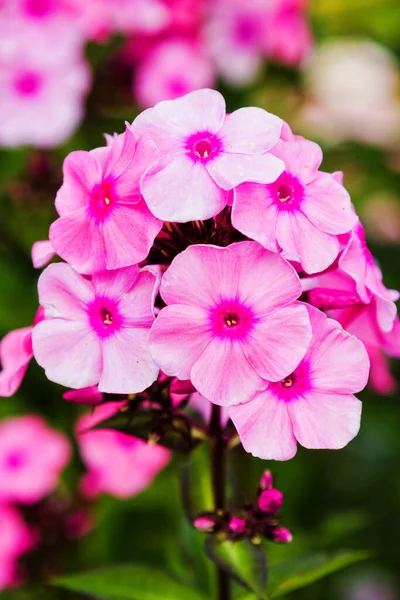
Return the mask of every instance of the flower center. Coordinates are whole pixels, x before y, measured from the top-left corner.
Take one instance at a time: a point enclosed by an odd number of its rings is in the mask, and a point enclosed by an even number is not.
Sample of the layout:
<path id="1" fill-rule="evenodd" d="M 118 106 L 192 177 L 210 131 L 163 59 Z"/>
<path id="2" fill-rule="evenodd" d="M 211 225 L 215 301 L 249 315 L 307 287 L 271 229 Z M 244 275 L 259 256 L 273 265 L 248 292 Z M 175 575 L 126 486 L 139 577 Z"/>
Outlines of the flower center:
<path id="1" fill-rule="evenodd" d="M 116 331 L 120 329 L 123 323 L 123 318 L 119 311 L 117 302 L 112 299 L 98 297 L 88 305 L 88 316 L 90 324 L 92 328 L 100 338 L 104 338 L 110 336 Z"/>
<path id="2" fill-rule="evenodd" d="M 295 382 L 295 375 L 293 372 L 292 374 L 285 378 L 281 381 L 281 385 L 285 388 L 291 388 Z"/>
<path id="3" fill-rule="evenodd" d="M 42 81 L 41 77 L 38 73 L 31 71 L 27 71 L 20 74 L 14 82 L 14 87 L 17 92 L 20 96 L 34 96 L 39 92 L 42 85 Z"/>
<path id="4" fill-rule="evenodd" d="M 238 315 L 234 313 L 227 313 L 224 318 L 225 322 L 228 327 L 235 327 L 239 325 L 240 319 Z"/>
<path id="5" fill-rule="evenodd" d="M 90 200 L 90 209 L 91 215 L 99 221 L 102 221 L 106 219 L 115 205 L 115 200 L 112 181 L 104 181 L 94 187 L 92 193 Z"/>
<path id="6" fill-rule="evenodd" d="M 52 8 L 52 4 L 51 0 L 25 0 L 25 10 L 28 15 L 32 17 L 36 17 L 38 18 L 46 16 L 50 13 Z"/>
<path id="7" fill-rule="evenodd" d="M 214 158 L 222 151 L 222 142 L 220 138 L 212 133 L 207 131 L 205 132 L 199 132 L 190 136 L 186 139 L 185 146 L 185 150 L 186 152 L 194 162 L 201 162 L 205 163 Z"/>
<path id="8" fill-rule="evenodd" d="M 299 207 L 304 195 L 304 187 L 297 178 L 288 172 L 284 171 L 280 176 L 277 181 L 272 184 L 268 185 L 269 192 L 271 194 L 280 210 L 290 211 Z"/>
<path id="9" fill-rule="evenodd" d="M 279 187 L 277 192 L 279 200 L 282 202 L 286 202 L 291 199 L 292 191 L 291 187 L 285 184 L 284 184 Z"/>
<path id="10" fill-rule="evenodd" d="M 6 459 L 6 464 L 7 468 L 11 470 L 15 470 L 19 468 L 23 465 L 24 461 L 24 457 L 21 453 L 16 451 L 8 455 Z"/>
<path id="11" fill-rule="evenodd" d="M 238 44 L 250 47 L 258 46 L 262 38 L 262 25 L 256 15 L 247 15 L 240 15 L 235 24 L 234 35 Z"/>

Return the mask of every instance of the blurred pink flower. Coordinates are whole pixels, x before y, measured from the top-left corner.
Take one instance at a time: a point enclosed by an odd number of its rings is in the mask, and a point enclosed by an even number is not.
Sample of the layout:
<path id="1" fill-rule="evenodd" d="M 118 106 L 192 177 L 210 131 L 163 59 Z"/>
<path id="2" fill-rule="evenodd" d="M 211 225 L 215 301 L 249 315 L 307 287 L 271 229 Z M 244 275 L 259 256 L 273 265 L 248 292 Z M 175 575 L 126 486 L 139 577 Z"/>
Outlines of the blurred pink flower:
<path id="1" fill-rule="evenodd" d="M 294 270 L 283 258 L 264 249 L 256 242 L 239 242 L 224 248 L 208 245 L 192 245 L 176 257 L 164 275 L 161 286 L 161 296 L 168 305 L 160 311 L 150 333 L 150 345 L 152 356 L 164 373 L 183 379 L 190 379 L 197 390 L 212 402 L 224 406 L 248 401 L 267 385 L 264 379 L 277 381 L 289 374 L 298 364 L 304 355 L 311 337 L 309 319 L 305 308 L 294 302 L 301 293 L 300 282 Z"/>
<path id="2" fill-rule="evenodd" d="M 19 578 L 18 565 L 18 560 L 20 556 L 34 547 L 35 543 L 35 537 L 32 532 L 24 521 L 18 510 L 14 507 L 6 504 L 0 504 L 0 591 L 17 583 Z"/>
<path id="3" fill-rule="evenodd" d="M 296 66 L 302 64 L 311 54 L 313 47 L 313 40 L 311 31 L 305 10 L 308 3 L 301 0 L 279 0 L 271 3 L 271 8 L 268 12 L 264 45 L 267 56 L 281 63 Z"/>
<path id="4" fill-rule="evenodd" d="M 2 368 L 0 372 L 0 397 L 9 397 L 15 394 L 21 384 L 24 377 L 30 361 L 33 357 L 32 340 L 32 335 L 33 325 L 9 332 L 0 342 L 0 364 Z M 38 323 L 43 317 L 43 310 L 39 307 L 34 320 L 34 324 Z"/>
<path id="5" fill-rule="evenodd" d="M 353 394 L 362 390 L 367 383 L 369 366 L 368 356 L 362 343 L 356 338 L 343 331 L 337 323 L 313 307 L 307 307 L 313 330 L 313 338 L 304 358 L 294 372 L 277 383 L 272 383 L 251 402 L 231 407 L 228 412 L 238 431 L 242 444 L 246 451 L 261 459 L 288 460 L 296 454 L 298 441 L 304 447 L 312 449 L 341 449 L 357 435 L 360 425 L 361 403 Z"/>
<path id="6" fill-rule="evenodd" d="M 350 231 L 358 219 L 352 208 L 349 195 L 343 186 L 331 175 L 318 170 L 322 160 L 322 151 L 318 145 L 310 141 L 298 138 L 291 141 L 279 141 L 272 152 L 284 162 L 285 170 L 274 183 L 267 185 L 244 183 L 235 189 L 232 216 L 232 223 L 239 231 L 261 243 L 266 248 L 276 252 L 281 250 L 286 258 L 299 261 L 306 272 L 311 273 L 322 271 L 333 263 L 341 249 L 338 235 Z"/>
<path id="7" fill-rule="evenodd" d="M 148 169 L 157 160 L 158 154 L 155 145 L 147 136 L 137 141 L 128 125 L 125 133 L 110 139 L 108 145 L 90 152 L 76 151 L 69 154 L 65 160 L 63 168 L 64 180 L 56 198 L 56 207 L 60 217 L 50 227 L 49 239 L 57 253 L 79 271 L 85 273 L 91 273 L 107 269 L 115 269 L 136 264 L 145 259 L 156 236 L 163 224 L 151 214 L 143 201 L 140 191 L 141 180 Z"/>
<path id="8" fill-rule="evenodd" d="M 61 433 L 50 428 L 40 416 L 34 415 L 8 418 L 0 423 L 0 502 L 35 503 L 54 490 L 57 485 L 61 472 L 69 462 L 71 451 L 67 438 Z"/>
<path id="9" fill-rule="evenodd" d="M 90 83 L 90 74 L 82 55 L 82 40 L 63 23 L 44 28 L 33 26 L 22 27 L 19 23 L 9 22 L 5 18 L 0 24 L 0 110 L 3 116 L 0 125 L 0 146 L 11 146 L 30 145 L 42 147 L 54 147 L 64 142 L 75 130 L 84 114 L 84 98 Z"/>
<path id="10" fill-rule="evenodd" d="M 176 98 L 194 90 L 207 87 L 213 87 L 215 79 L 215 71 L 210 58 L 206 56 L 200 44 L 194 40 L 183 38 L 172 38 L 161 41 L 150 50 L 139 64 L 136 70 L 134 82 L 134 96 L 143 107 L 150 107 L 162 100 L 167 100 Z"/>
<path id="11" fill-rule="evenodd" d="M 154 303 L 158 288 L 158 279 L 149 269 L 140 270 L 135 266 L 114 271 L 98 273 L 89 280 L 75 272 L 72 267 L 64 263 L 57 263 L 48 266 L 39 278 L 38 289 L 40 302 L 44 309 L 45 319 L 35 326 L 33 332 L 33 346 L 35 359 L 44 368 L 49 379 L 71 388 L 82 388 L 98 384 L 100 391 L 115 393 L 130 393 L 141 392 L 156 380 L 159 370 L 151 358 L 148 343 L 149 330 L 154 320 Z"/>
<path id="12" fill-rule="evenodd" d="M 119 498 L 125 498 L 138 494 L 150 485 L 157 473 L 166 466 L 170 458 L 170 451 L 158 445 L 151 445 L 137 438 L 112 430 L 101 430 L 87 431 L 92 427 L 113 415 L 125 403 L 109 402 L 96 408 L 93 413 L 84 415 L 77 423 L 77 438 L 83 460 L 88 470 L 82 481 L 82 493 L 88 497 L 94 497 L 101 493 L 108 493 Z"/>
<path id="13" fill-rule="evenodd" d="M 268 152 L 275 144 L 279 138 L 282 122 L 279 118 L 255 107 L 242 108 L 226 116 L 225 100 L 219 92 L 209 89 L 202 89 L 190 93 L 178 99 L 162 102 L 140 114 L 133 123 L 133 130 L 140 135 L 149 134 L 161 152 L 159 162 L 145 174 L 141 186 L 142 193 L 149 208 L 158 218 L 170 221 L 185 222 L 198 219 L 206 219 L 216 215 L 225 207 L 228 201 L 228 191 L 244 181 L 256 181 L 262 183 L 269 183 L 275 180 L 283 170 L 283 163 Z"/>

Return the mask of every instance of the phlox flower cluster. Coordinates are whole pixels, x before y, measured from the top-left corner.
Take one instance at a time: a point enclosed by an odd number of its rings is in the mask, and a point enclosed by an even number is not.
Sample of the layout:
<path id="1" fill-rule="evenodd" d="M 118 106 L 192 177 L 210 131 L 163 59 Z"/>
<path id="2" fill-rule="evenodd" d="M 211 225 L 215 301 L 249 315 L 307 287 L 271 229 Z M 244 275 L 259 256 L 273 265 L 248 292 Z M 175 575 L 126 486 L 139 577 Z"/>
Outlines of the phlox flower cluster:
<path id="1" fill-rule="evenodd" d="M 360 427 L 361 403 L 354 395 L 367 385 L 370 355 L 373 364 L 378 354 L 380 370 L 386 355 L 399 355 L 399 327 L 395 304 L 398 294 L 385 288 L 380 271 L 366 245 L 363 231 L 340 174 L 321 171 L 322 152 L 318 145 L 293 134 L 287 124 L 260 108 L 246 107 L 226 115 L 225 101 L 219 92 L 204 88 L 146 110 L 122 134 L 107 138 L 107 145 L 88 152 L 72 152 L 64 162 L 64 180 L 55 200 L 59 218 L 50 226 L 50 237 L 40 258 L 56 253 L 65 261 L 49 265 L 39 277 L 40 318 L 17 344 L 2 342 L 3 396 L 13 392 L 20 382 L 28 357 L 26 336 L 31 336 L 34 356 L 50 380 L 76 390 L 97 385 L 96 394 L 111 394 L 128 403 L 157 381 L 166 381 L 174 394 L 189 393 L 199 412 L 208 418 L 210 403 L 224 408 L 224 421 L 232 421 L 246 451 L 265 459 L 287 460 L 295 455 L 298 443 L 307 448 L 341 449 L 356 435 Z M 108 486 L 99 473 L 97 479 L 100 488 Z M 98 404 L 98 395 L 86 403 Z"/>
<path id="2" fill-rule="evenodd" d="M 42 418 L 36 415 L 7 418 L 0 423 L 0 590 L 18 583 L 24 575 L 19 566 L 19 560 L 22 555 L 34 549 L 40 541 L 40 532 L 26 522 L 22 510 L 24 506 L 38 503 L 56 488 L 61 473 L 69 461 L 71 452 L 69 443 L 63 434 L 50 428 Z"/>
<path id="3" fill-rule="evenodd" d="M 127 41 L 120 58 L 131 66 L 133 74 L 132 91 L 140 106 L 150 106 L 161 100 L 175 98 L 196 89 L 213 86 L 219 73 L 234 85 L 246 85 L 254 79 L 267 57 L 297 66 L 309 55 L 312 43 L 306 16 L 306 2 L 302 0 L 262 0 L 246 5 L 236 0 L 194 0 L 65 0 L 3 0 L 0 7 L 0 106 L 3 116 L 0 126 L 0 146 L 32 145 L 47 148 L 61 144 L 73 133 L 84 115 L 84 101 L 90 87 L 91 75 L 85 56 L 85 46 L 88 41 L 102 43 L 115 34 L 124 36 Z"/>

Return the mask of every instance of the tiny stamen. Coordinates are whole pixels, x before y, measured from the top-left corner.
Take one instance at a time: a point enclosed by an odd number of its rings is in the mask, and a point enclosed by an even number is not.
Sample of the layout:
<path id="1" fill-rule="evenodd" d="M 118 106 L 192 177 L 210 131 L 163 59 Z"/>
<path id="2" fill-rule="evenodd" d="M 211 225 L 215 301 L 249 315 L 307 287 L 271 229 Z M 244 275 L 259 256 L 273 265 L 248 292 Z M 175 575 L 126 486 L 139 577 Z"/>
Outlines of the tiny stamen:
<path id="1" fill-rule="evenodd" d="M 112 325 L 113 321 L 113 319 L 112 315 L 107 309 L 103 308 L 101 310 L 101 316 L 102 320 L 105 325 Z"/>
<path id="2" fill-rule="evenodd" d="M 108 206 L 110 203 L 111 202 L 109 198 L 105 197 L 104 200 L 105 204 Z"/>
<path id="3" fill-rule="evenodd" d="M 282 202 L 286 202 L 291 199 L 292 189 L 287 185 L 284 184 L 279 187 L 278 192 L 278 196 L 280 201 Z"/>
<path id="4" fill-rule="evenodd" d="M 237 326 L 240 320 L 237 314 L 228 313 L 224 318 L 225 322 L 228 327 L 232 327 Z"/>
<path id="5" fill-rule="evenodd" d="M 289 388 L 293 386 L 294 381 L 292 376 L 290 376 L 283 379 L 281 383 L 284 388 Z"/>

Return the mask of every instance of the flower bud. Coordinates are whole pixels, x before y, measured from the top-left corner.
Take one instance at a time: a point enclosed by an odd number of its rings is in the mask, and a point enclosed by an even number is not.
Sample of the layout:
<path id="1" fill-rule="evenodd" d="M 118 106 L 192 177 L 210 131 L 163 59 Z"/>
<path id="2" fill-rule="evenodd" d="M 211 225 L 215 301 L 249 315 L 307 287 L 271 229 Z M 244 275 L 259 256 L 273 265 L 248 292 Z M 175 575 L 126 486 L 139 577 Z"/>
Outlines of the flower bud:
<path id="1" fill-rule="evenodd" d="M 216 523 L 214 519 L 208 516 L 198 516 L 193 522 L 194 527 L 200 531 L 206 532 L 211 531 L 214 527 Z"/>
<path id="2" fill-rule="evenodd" d="M 272 533 L 272 537 L 273 541 L 280 543 L 289 543 L 292 541 L 293 537 L 291 533 L 287 528 L 283 527 L 276 527 L 273 531 Z"/>
<path id="3" fill-rule="evenodd" d="M 260 509 L 264 512 L 269 513 L 273 513 L 277 511 L 281 508 L 283 501 L 283 496 L 282 492 L 274 488 L 270 489 L 261 491 L 258 501 L 258 505 Z"/>
<path id="4" fill-rule="evenodd" d="M 228 526 L 229 530 L 230 530 L 236 533 L 241 533 L 245 530 L 246 526 L 246 522 L 245 518 L 241 517 L 232 517 L 230 521 Z"/>
<path id="5" fill-rule="evenodd" d="M 272 474 L 270 470 L 265 470 L 260 480 L 260 486 L 262 490 L 269 489 L 273 488 L 273 478 Z"/>

